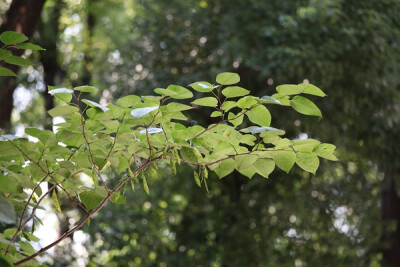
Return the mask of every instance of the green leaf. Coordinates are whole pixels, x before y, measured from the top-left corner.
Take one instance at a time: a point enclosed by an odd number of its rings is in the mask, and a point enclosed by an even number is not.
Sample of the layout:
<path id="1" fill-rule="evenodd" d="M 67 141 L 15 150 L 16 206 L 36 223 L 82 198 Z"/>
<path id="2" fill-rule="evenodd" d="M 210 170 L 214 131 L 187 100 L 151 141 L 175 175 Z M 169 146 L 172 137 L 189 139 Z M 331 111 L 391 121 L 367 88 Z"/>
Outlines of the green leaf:
<path id="1" fill-rule="evenodd" d="M 199 92 L 209 92 L 213 90 L 214 88 L 210 83 L 201 81 L 200 82 L 196 82 L 189 85 L 190 86 L 195 90 Z"/>
<path id="2" fill-rule="evenodd" d="M 181 86 L 175 85 L 169 85 L 167 88 L 167 90 L 170 90 L 176 93 L 176 95 L 172 96 L 171 97 L 175 99 L 186 99 L 191 98 L 193 97 L 193 93 L 189 90 Z"/>
<path id="3" fill-rule="evenodd" d="M 211 113 L 210 117 L 220 117 L 222 114 L 222 112 L 220 111 L 215 111 Z"/>
<path id="4" fill-rule="evenodd" d="M 254 173 L 255 175 L 257 171 L 255 167 L 253 166 L 249 166 L 249 167 L 244 169 L 240 169 L 239 172 L 240 173 L 250 179 L 254 176 Z"/>
<path id="5" fill-rule="evenodd" d="M 229 86 L 231 87 L 226 87 L 223 91 L 222 89 L 222 93 L 225 97 L 230 98 L 235 97 L 239 97 L 247 95 L 251 92 L 250 91 L 241 87 L 237 86 Z"/>
<path id="6" fill-rule="evenodd" d="M 199 162 L 200 159 L 202 159 L 202 155 L 201 154 L 197 149 L 189 147 L 182 147 L 181 151 L 180 151 L 182 158 L 186 160 L 187 161 L 192 162 L 194 163 Z"/>
<path id="7" fill-rule="evenodd" d="M 105 107 L 102 105 L 93 101 L 86 99 L 82 99 L 82 102 L 88 105 L 89 106 L 101 109 L 104 113 L 105 112 L 109 110 L 109 108 Z"/>
<path id="8" fill-rule="evenodd" d="M 277 166 L 287 173 L 289 173 L 290 170 L 293 166 L 296 160 L 296 154 L 292 151 L 274 151 L 272 152 L 273 158 Z"/>
<path id="9" fill-rule="evenodd" d="M 323 97 L 327 96 L 326 95 L 321 89 L 316 86 L 311 84 L 302 83 L 298 85 L 302 88 L 303 88 L 303 92 L 304 94 L 308 94 Z"/>
<path id="10" fill-rule="evenodd" d="M 23 252 L 23 254 L 27 255 L 31 255 L 35 253 L 36 252 L 34 248 L 32 247 L 30 243 L 23 241 L 19 241 L 18 243 L 20 248 Z"/>
<path id="11" fill-rule="evenodd" d="M 135 95 L 130 95 L 123 97 L 117 100 L 117 103 L 122 107 L 128 108 L 133 106 L 141 101 L 140 97 Z"/>
<path id="12" fill-rule="evenodd" d="M 37 45 L 30 43 L 21 43 L 23 44 L 18 44 L 17 47 L 21 49 L 39 50 L 45 50 L 45 49 L 38 45 Z"/>
<path id="13" fill-rule="evenodd" d="M 13 265 L 12 261 L 2 254 L 0 254 L 0 266 L 9 267 L 14 267 L 14 263 Z"/>
<path id="14" fill-rule="evenodd" d="M 16 214 L 13 206 L 6 198 L 0 197 L 0 223 L 3 224 L 15 224 L 16 220 Z"/>
<path id="15" fill-rule="evenodd" d="M 305 115 L 315 116 L 322 117 L 321 111 L 319 109 L 313 102 L 306 98 L 301 96 L 295 96 L 291 101 L 291 106 L 298 112 Z"/>
<path id="16" fill-rule="evenodd" d="M 244 109 L 252 107 L 254 105 L 258 104 L 258 102 L 253 98 L 255 97 L 250 96 L 246 96 L 242 98 L 237 102 L 237 106 L 240 108 Z"/>
<path id="17" fill-rule="evenodd" d="M 77 107 L 66 105 L 62 105 L 64 106 L 58 106 L 48 111 L 48 112 L 52 117 L 63 116 L 71 115 L 72 113 L 79 112 L 79 110 Z"/>
<path id="18" fill-rule="evenodd" d="M 66 88 L 54 86 L 48 86 L 48 93 L 51 95 L 53 95 L 59 99 L 68 103 L 71 101 L 73 92 L 74 92 L 73 90 Z"/>
<path id="19" fill-rule="evenodd" d="M 7 68 L 1 67 L 0 68 L 0 76 L 16 76 L 16 73 L 15 73 L 11 70 Z"/>
<path id="20" fill-rule="evenodd" d="M 238 125 L 242 124 L 244 116 L 243 115 L 239 116 L 238 116 L 231 112 L 229 112 L 228 117 L 229 122 L 235 127 L 240 126 Z M 233 119 L 233 118 L 237 116 L 237 118 Z"/>
<path id="21" fill-rule="evenodd" d="M 3 43 L 7 45 L 11 45 L 21 43 L 29 39 L 28 38 L 25 34 L 24 36 L 24 34 L 11 31 L 6 31 L 1 34 L 0 35 L 0 39 Z"/>
<path id="22" fill-rule="evenodd" d="M 30 61 L 21 57 L 15 56 L 10 56 L 6 58 L 5 61 L 7 63 L 20 66 L 28 66 L 32 64 Z"/>
<path id="23" fill-rule="evenodd" d="M 215 107 L 218 103 L 218 100 L 214 97 L 205 97 L 196 100 L 192 102 L 191 103 L 195 105 L 211 107 Z"/>
<path id="24" fill-rule="evenodd" d="M 235 101 L 224 101 L 221 107 L 221 109 L 227 112 L 228 111 L 233 108 L 237 106 L 237 102 Z"/>
<path id="25" fill-rule="evenodd" d="M 53 204 L 57 211 L 61 213 L 61 208 L 59 203 L 58 200 L 56 192 L 56 190 L 53 190 L 52 196 L 52 200 Z"/>
<path id="26" fill-rule="evenodd" d="M 296 156 L 296 164 L 304 170 L 311 173 L 315 174 L 316 170 L 318 169 L 319 165 L 320 162 L 318 157 L 315 154 L 311 153 L 306 153 L 298 152 Z"/>
<path id="27" fill-rule="evenodd" d="M 121 205 L 126 204 L 126 197 L 122 194 L 120 194 L 122 193 L 118 191 L 116 192 L 111 196 L 110 201 L 116 204 L 117 204 Z"/>
<path id="28" fill-rule="evenodd" d="M 255 161 L 256 161 L 258 157 L 254 155 L 239 155 L 234 158 L 235 162 L 235 166 L 238 171 L 245 169 L 253 165 Z"/>
<path id="29" fill-rule="evenodd" d="M 173 102 L 171 103 L 170 103 L 166 106 L 168 111 L 171 112 L 176 112 L 188 110 L 193 109 L 193 108 L 194 107 L 190 106 L 184 104 Z"/>
<path id="30" fill-rule="evenodd" d="M 91 210 L 99 205 L 103 198 L 102 196 L 93 191 L 86 191 L 78 195 L 81 201 L 85 206 L 88 210 Z"/>
<path id="31" fill-rule="evenodd" d="M 234 171 L 235 167 L 235 163 L 234 159 L 228 159 L 221 162 L 218 167 L 215 168 L 214 171 L 220 179 L 228 175 Z"/>
<path id="32" fill-rule="evenodd" d="M 131 115 L 138 119 L 146 115 L 151 112 L 156 110 L 159 109 L 159 106 L 154 106 L 150 107 L 138 108 L 131 111 Z"/>
<path id="33" fill-rule="evenodd" d="M 268 96 L 264 96 L 259 99 L 256 100 L 260 103 L 267 104 L 265 103 L 277 104 L 282 105 L 282 103 L 278 100 L 272 97 Z"/>
<path id="34" fill-rule="evenodd" d="M 256 167 L 257 173 L 266 178 L 268 178 L 270 174 L 274 170 L 275 166 L 275 162 L 271 159 L 262 158 L 258 158 L 254 164 L 255 169 Z"/>
<path id="35" fill-rule="evenodd" d="M 86 85 L 84 86 L 75 87 L 74 90 L 82 92 L 93 93 L 95 93 L 99 90 L 95 87 Z"/>
<path id="36" fill-rule="evenodd" d="M 280 85 L 276 87 L 276 91 L 281 95 L 294 95 L 302 93 L 304 90 L 304 88 L 300 86 L 293 84 L 283 84 L 285 85 Z"/>
<path id="37" fill-rule="evenodd" d="M 10 56 L 12 56 L 12 55 L 11 51 L 4 49 L 0 48 L 0 60 L 2 60 Z"/>
<path id="38" fill-rule="evenodd" d="M 240 77 L 237 73 L 225 72 L 217 75 L 216 79 L 217 83 L 221 84 L 222 85 L 230 85 L 238 83 L 240 81 Z"/>
<path id="39" fill-rule="evenodd" d="M 246 114 L 250 121 L 260 126 L 270 126 L 271 120 L 271 115 L 269 111 L 265 106 L 259 105 L 249 110 Z"/>
<path id="40" fill-rule="evenodd" d="M 293 147 L 296 152 L 304 152 L 308 153 L 312 152 L 315 148 L 319 146 L 320 142 L 320 141 L 313 139 L 307 139 L 305 140 L 295 140 L 293 143 Z"/>
<path id="41" fill-rule="evenodd" d="M 334 145 L 330 144 L 322 143 L 324 144 L 320 144 L 318 148 L 313 151 L 317 156 L 324 158 L 329 160 L 336 161 L 338 160 L 334 153 L 336 147 Z"/>

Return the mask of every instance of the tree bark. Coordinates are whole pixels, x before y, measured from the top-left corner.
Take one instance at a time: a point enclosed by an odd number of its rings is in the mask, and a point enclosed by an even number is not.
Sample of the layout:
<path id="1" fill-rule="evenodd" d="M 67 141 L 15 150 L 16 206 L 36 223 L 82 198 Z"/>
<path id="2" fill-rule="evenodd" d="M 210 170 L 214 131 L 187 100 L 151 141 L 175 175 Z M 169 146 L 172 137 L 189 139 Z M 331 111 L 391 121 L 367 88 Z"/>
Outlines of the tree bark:
<path id="1" fill-rule="evenodd" d="M 26 36 L 31 37 L 37 24 L 38 24 L 45 0 L 13 0 L 9 8 L 4 17 L 2 25 L 0 27 L 0 33 L 7 31 L 13 31 L 25 34 Z M 13 93 L 15 88 L 16 82 L 15 78 L 11 77 L 5 77 L 0 80 L 0 122 L 0 128 L 8 129 L 10 125 L 11 114 L 13 106 Z M 14 65 L 8 65 L 6 66 L 16 72 L 18 71 L 19 67 Z M 15 55 L 21 55 L 23 51 L 19 50 L 14 52 Z"/>
<path id="2" fill-rule="evenodd" d="M 384 247 L 383 254 L 383 266 L 397 267 L 400 263 L 400 198 L 397 193 L 395 179 L 393 171 L 389 171 L 385 173 L 387 181 L 383 186 L 381 196 L 382 201 L 381 205 L 382 215 L 382 219 L 384 223 L 383 242 Z M 395 224 L 395 229 L 392 228 L 393 224 Z"/>

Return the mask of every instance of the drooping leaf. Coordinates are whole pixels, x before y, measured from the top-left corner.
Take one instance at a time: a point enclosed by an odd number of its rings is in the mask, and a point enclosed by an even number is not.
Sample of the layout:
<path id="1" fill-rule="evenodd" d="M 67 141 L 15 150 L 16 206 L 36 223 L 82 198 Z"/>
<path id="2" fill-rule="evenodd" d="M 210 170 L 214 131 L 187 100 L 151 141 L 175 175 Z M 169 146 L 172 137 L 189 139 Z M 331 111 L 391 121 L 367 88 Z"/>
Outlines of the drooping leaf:
<path id="1" fill-rule="evenodd" d="M 295 96 L 291 101 L 291 106 L 298 112 L 305 115 L 315 116 L 322 117 L 321 111 L 319 109 L 312 101 L 304 97 L 300 96 Z"/>
<path id="2" fill-rule="evenodd" d="M 275 164 L 274 160 L 265 158 L 258 158 L 254 164 L 255 169 L 256 167 L 257 173 L 266 178 L 268 178 L 270 173 L 274 170 L 275 166 Z"/>
<path id="3" fill-rule="evenodd" d="M 253 165 L 255 161 L 256 161 L 258 157 L 254 155 L 239 155 L 234 158 L 235 162 L 235 166 L 238 171 L 245 169 Z"/>
<path id="4" fill-rule="evenodd" d="M 244 88 L 237 86 L 229 86 L 222 90 L 222 94 L 226 97 L 228 98 L 239 97 L 247 95 L 251 92 L 250 91 Z"/>
<path id="5" fill-rule="evenodd" d="M 315 154 L 311 153 L 307 153 L 300 152 L 296 153 L 296 164 L 304 170 L 311 173 L 315 174 L 316 170 L 318 169 L 319 165 L 320 162 L 318 157 Z"/>
<path id="6" fill-rule="evenodd" d="M 228 159 L 223 161 L 214 169 L 214 171 L 220 179 L 228 175 L 235 170 L 235 163 L 234 159 Z"/>
<path id="7" fill-rule="evenodd" d="M 246 114 L 250 121 L 260 126 L 270 126 L 271 120 L 271 115 L 269 111 L 266 107 L 262 105 L 257 105 L 259 106 L 254 107 L 247 112 Z"/>
<path id="8" fill-rule="evenodd" d="M 201 98 L 194 100 L 196 101 L 191 102 L 192 104 L 201 106 L 214 107 L 218 104 L 218 100 L 214 97 L 203 97 L 205 98 Z"/>
<path id="9" fill-rule="evenodd" d="M 144 116 L 153 111 L 157 110 L 160 107 L 158 106 L 154 106 L 150 107 L 138 108 L 131 111 L 131 115 L 138 119 Z"/>
<path id="10" fill-rule="evenodd" d="M 28 40 L 28 37 L 25 35 L 24 34 L 11 31 L 6 31 L 0 34 L 0 39 L 3 43 L 7 45 L 11 45 L 21 43 Z"/>
<path id="11" fill-rule="evenodd" d="M 194 171 L 194 179 L 197 186 L 201 188 L 201 183 L 198 172 L 196 171 Z"/>
<path id="12" fill-rule="evenodd" d="M 30 61 L 24 58 L 17 56 L 9 56 L 4 60 L 5 62 L 13 65 L 24 66 L 28 66 L 32 64 Z"/>
<path id="13" fill-rule="evenodd" d="M 290 170 L 293 166 L 296 160 L 296 154 L 292 151 L 273 151 L 273 153 L 272 155 L 275 162 L 278 167 L 287 173 L 289 173 Z"/>
<path id="14" fill-rule="evenodd" d="M 217 83 L 221 84 L 222 85 L 230 85 L 238 83 L 240 81 L 240 77 L 237 73 L 225 72 L 217 75 L 216 79 Z"/>
<path id="15" fill-rule="evenodd" d="M 38 45 L 30 43 L 21 43 L 23 44 L 18 44 L 17 47 L 21 49 L 39 50 L 45 50 L 45 49 Z"/>

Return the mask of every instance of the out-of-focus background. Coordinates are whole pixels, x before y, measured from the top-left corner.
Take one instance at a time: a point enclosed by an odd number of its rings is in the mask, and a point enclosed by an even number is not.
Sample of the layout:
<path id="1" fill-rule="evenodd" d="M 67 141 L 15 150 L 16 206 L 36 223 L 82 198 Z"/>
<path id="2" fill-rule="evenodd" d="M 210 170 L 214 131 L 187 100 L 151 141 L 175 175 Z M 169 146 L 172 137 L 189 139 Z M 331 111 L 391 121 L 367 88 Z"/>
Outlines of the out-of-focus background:
<path id="1" fill-rule="evenodd" d="M 146 195 L 141 188 L 127 191 L 127 205 L 109 204 L 84 228 L 50 253 L 40 258 L 41 262 L 54 266 L 332 266 L 400 266 L 400 0 L 284 0 L 278 1 L 240 0 L 4 0 L 0 2 L 0 31 L 11 30 L 22 32 L 48 51 L 28 55 L 36 64 L 20 70 L 18 79 L 2 78 L 0 82 L 0 131 L 23 134 L 25 126 L 50 127 L 46 112 L 56 104 L 46 92 L 47 84 L 69 87 L 89 84 L 100 88 L 100 94 L 90 96 L 104 105 L 126 94 L 150 95 L 154 88 L 167 86 L 172 83 L 186 86 L 195 81 L 213 81 L 218 73 L 228 71 L 239 73 L 242 85 L 257 96 L 272 95 L 278 84 L 309 82 L 318 86 L 329 95 L 323 99 L 314 99 L 323 113 L 324 119 L 309 118 L 279 107 L 270 108 L 273 116 L 272 126 L 286 130 L 290 137 L 306 136 L 337 145 L 340 162 L 323 162 L 316 175 L 310 175 L 295 167 L 289 175 L 277 170 L 267 179 L 256 177 L 250 180 L 236 173 L 219 181 L 216 176 L 210 178 L 209 193 L 195 185 L 190 169 L 180 168 L 176 177 L 168 167 L 161 170 L 156 178 L 149 181 L 150 195 Z M 79 220 L 78 211 L 63 202 L 63 215 L 47 215 L 55 225 L 54 236 Z M 204 120 L 204 114 L 198 114 L 195 120 Z"/>

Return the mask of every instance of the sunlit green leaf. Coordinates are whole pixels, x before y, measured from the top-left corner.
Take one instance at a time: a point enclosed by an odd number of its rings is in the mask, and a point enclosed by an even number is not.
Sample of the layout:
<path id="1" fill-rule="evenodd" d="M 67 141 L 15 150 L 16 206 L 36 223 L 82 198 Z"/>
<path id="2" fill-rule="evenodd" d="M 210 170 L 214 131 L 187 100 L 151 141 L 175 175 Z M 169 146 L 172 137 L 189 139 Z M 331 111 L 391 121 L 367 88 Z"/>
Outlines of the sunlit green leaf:
<path id="1" fill-rule="evenodd" d="M 229 86 L 222 90 L 222 93 L 225 97 L 230 98 L 235 97 L 239 97 L 247 95 L 251 92 L 250 91 L 241 87 L 237 86 Z"/>
<path id="2" fill-rule="evenodd" d="M 296 153 L 296 164 L 304 170 L 311 173 L 315 174 L 315 173 L 319 166 L 319 159 L 316 155 L 312 153 L 307 153 L 300 152 Z"/>
<path id="3" fill-rule="evenodd" d="M 291 101 L 291 106 L 298 112 L 305 115 L 315 116 L 322 117 L 321 111 L 319 109 L 313 102 L 306 98 L 301 96 L 295 96 Z"/>
<path id="4" fill-rule="evenodd" d="M 218 100 L 214 97 L 203 97 L 205 98 L 201 98 L 194 100 L 196 101 L 191 102 L 192 104 L 201 106 L 214 107 L 218 104 Z"/>
<path id="5" fill-rule="evenodd" d="M 326 95 L 321 89 L 316 86 L 311 84 L 302 83 L 298 85 L 302 88 L 303 88 L 303 93 L 307 94 L 314 95 L 322 97 L 325 97 Z"/>
<path id="6" fill-rule="evenodd" d="M 240 81 L 240 77 L 237 73 L 225 72 L 217 75 L 216 79 L 217 83 L 221 84 L 222 85 L 230 85 L 238 83 Z"/>
<path id="7" fill-rule="evenodd" d="M 214 88 L 210 83 L 201 81 L 202 82 L 196 82 L 189 85 L 190 86 L 195 90 L 199 92 L 209 92 L 213 90 Z"/>
<path id="8" fill-rule="evenodd" d="M 247 112 L 246 114 L 250 121 L 260 126 L 269 126 L 271 122 L 271 115 L 269 111 L 266 107 L 262 105 L 257 105 L 259 106 L 254 107 Z"/>
<path id="9" fill-rule="evenodd" d="M 292 151 L 285 151 L 281 150 L 283 151 L 273 151 L 273 158 L 277 166 L 281 169 L 287 173 L 290 171 L 294 164 L 296 160 L 296 154 Z"/>

